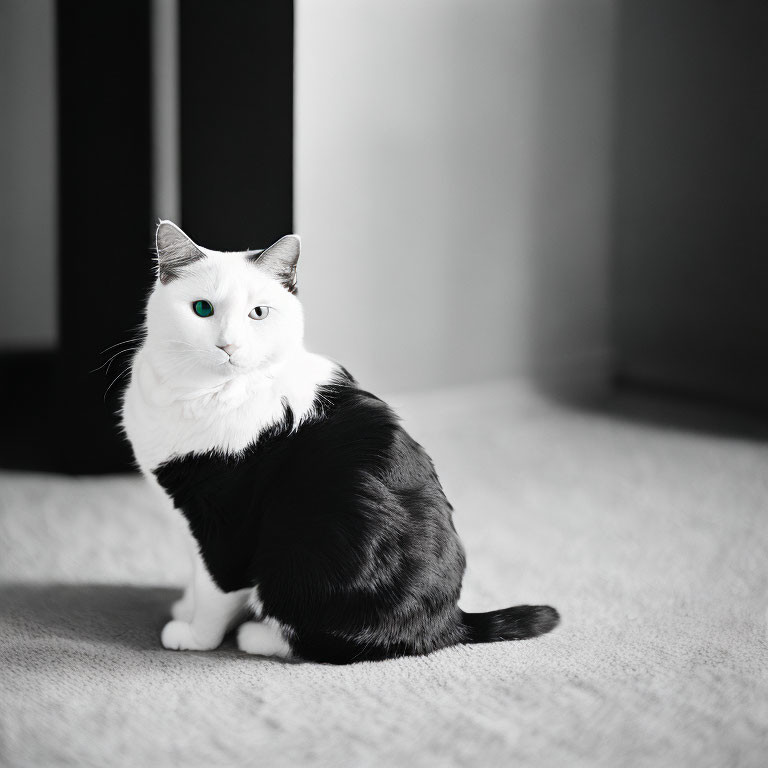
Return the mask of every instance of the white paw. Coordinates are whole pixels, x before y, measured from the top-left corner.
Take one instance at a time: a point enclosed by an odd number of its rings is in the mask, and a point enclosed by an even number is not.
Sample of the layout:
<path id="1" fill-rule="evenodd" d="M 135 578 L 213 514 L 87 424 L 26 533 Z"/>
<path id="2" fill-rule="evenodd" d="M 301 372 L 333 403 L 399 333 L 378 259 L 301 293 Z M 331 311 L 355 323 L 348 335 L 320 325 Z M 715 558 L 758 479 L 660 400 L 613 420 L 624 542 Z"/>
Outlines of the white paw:
<path id="1" fill-rule="evenodd" d="M 293 655 L 290 646 L 285 639 L 277 622 L 268 619 L 263 622 L 245 622 L 238 628 L 237 639 L 238 648 L 246 653 L 264 656 L 273 656 L 287 658 Z"/>
<path id="2" fill-rule="evenodd" d="M 218 646 L 215 644 L 201 642 L 193 633 L 192 627 L 188 622 L 174 620 L 167 623 L 163 629 L 161 635 L 161 643 L 166 649 L 177 650 L 210 650 Z"/>
<path id="3" fill-rule="evenodd" d="M 187 623 L 191 622 L 193 615 L 193 605 L 191 600 L 184 596 L 172 604 L 170 611 L 172 618 L 179 621 Z"/>

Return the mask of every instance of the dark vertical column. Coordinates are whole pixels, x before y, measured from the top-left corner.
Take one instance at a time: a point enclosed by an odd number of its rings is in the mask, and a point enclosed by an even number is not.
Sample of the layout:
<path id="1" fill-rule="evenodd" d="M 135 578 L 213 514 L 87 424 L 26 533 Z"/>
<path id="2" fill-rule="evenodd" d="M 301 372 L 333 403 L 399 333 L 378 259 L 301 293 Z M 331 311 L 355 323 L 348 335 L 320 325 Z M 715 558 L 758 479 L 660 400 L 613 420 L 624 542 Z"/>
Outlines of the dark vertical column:
<path id="1" fill-rule="evenodd" d="M 745 0 L 726 4 L 713 0 L 624 2 L 619 3 L 617 102 L 616 251 L 614 290 L 615 345 L 619 380 L 630 385 L 670 390 L 765 409 L 768 405 L 768 267 L 764 237 L 768 183 L 768 5 L 760 0 Z"/>
<path id="2" fill-rule="evenodd" d="M 150 283 L 150 10 L 148 0 L 60 0 L 57 7 L 60 178 L 59 183 L 60 246 L 60 344 L 55 402 L 58 423 L 51 424 L 47 437 L 58 445 L 57 469 L 74 473 L 111 472 L 130 467 L 131 451 L 118 433 L 114 414 L 119 405 L 120 380 L 104 398 L 106 387 L 123 366 L 113 366 L 109 374 L 90 372 L 106 359 L 99 352 L 130 336 L 131 329 L 139 325 L 146 291 Z"/>
<path id="3" fill-rule="evenodd" d="M 263 247 L 292 230 L 293 76 L 293 3 L 288 0 L 226 0 L 214 4 L 205 0 L 184 0 L 180 4 L 181 191 L 183 227 L 199 243 L 221 250 Z"/>

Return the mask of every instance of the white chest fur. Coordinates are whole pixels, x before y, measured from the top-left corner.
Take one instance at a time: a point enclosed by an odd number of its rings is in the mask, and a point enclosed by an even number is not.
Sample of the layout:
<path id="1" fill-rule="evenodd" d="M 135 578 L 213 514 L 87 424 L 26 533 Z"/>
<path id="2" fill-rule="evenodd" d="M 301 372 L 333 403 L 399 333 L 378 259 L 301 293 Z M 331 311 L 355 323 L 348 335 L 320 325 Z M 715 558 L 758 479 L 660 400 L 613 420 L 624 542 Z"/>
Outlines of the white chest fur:
<path id="1" fill-rule="evenodd" d="M 161 463 L 172 456 L 213 451 L 235 455 L 257 440 L 260 433 L 282 419 L 286 403 L 291 409 L 298 424 L 311 413 L 318 387 L 331 381 L 337 366 L 331 361 L 303 350 L 267 373 L 244 375 L 207 389 L 187 390 L 172 386 L 155 368 L 146 349 L 142 349 L 134 360 L 130 383 L 125 394 L 122 413 L 122 422 L 141 470 L 147 475 Z"/>

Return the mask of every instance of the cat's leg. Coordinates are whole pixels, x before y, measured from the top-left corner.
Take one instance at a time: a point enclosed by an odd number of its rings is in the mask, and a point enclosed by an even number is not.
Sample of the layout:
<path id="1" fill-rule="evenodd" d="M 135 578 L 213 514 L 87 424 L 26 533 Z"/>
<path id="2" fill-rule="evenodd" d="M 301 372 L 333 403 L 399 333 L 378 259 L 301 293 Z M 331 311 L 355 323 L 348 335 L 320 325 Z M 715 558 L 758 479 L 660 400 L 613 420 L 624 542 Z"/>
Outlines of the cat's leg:
<path id="1" fill-rule="evenodd" d="M 189 623 L 192 619 L 194 614 L 194 586 L 191 580 L 185 588 L 182 597 L 173 603 L 170 610 L 172 618 Z"/>
<path id="2" fill-rule="evenodd" d="M 287 658 L 292 657 L 292 651 L 279 622 L 271 618 L 267 618 L 261 622 L 251 621 L 243 623 L 239 628 L 237 634 L 237 640 L 238 648 L 246 653 L 272 657 Z"/>
<path id="3" fill-rule="evenodd" d="M 191 622 L 194 615 L 194 573 L 197 566 L 197 561 L 200 557 L 196 542 L 193 536 L 185 524 L 184 539 L 189 557 L 190 569 L 191 572 L 189 580 L 181 598 L 175 601 L 171 606 L 170 612 L 173 619 L 189 623 Z M 180 517 L 175 509 L 174 513 Z"/>
<path id="4" fill-rule="evenodd" d="M 162 631 L 161 642 L 165 648 L 176 650 L 211 650 L 219 646 L 225 634 L 243 613 L 250 590 L 246 589 L 228 593 L 222 592 L 211 578 L 204 563 L 198 554 L 194 570 L 194 609 L 191 621 L 174 620 L 167 623 Z"/>

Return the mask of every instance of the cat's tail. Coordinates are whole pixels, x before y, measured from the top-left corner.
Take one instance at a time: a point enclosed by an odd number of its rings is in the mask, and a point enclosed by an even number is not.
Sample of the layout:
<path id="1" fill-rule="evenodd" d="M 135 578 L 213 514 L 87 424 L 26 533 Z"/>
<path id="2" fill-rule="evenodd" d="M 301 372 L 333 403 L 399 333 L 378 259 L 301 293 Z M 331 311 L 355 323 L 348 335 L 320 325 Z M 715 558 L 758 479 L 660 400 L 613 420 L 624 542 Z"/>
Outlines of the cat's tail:
<path id="1" fill-rule="evenodd" d="M 537 606 L 522 605 L 483 613 L 461 613 L 461 619 L 468 636 L 464 642 L 473 644 L 532 638 L 547 633 L 556 627 L 560 619 L 558 612 L 550 606 Z"/>

